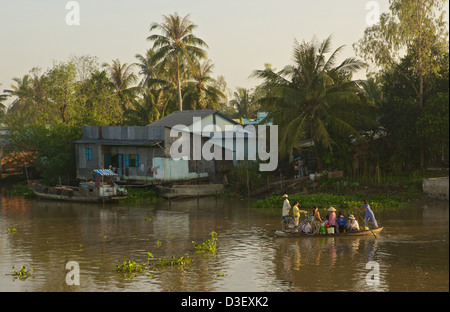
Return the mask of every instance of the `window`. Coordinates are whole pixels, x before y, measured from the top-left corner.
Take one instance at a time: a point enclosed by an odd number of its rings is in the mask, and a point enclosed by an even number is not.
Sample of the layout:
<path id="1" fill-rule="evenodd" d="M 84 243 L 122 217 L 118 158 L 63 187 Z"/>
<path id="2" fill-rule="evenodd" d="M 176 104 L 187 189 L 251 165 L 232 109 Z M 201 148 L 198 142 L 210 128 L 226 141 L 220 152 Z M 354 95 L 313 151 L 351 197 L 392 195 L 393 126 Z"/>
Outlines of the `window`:
<path id="1" fill-rule="evenodd" d="M 137 154 L 126 154 L 125 157 L 125 167 L 139 167 L 139 155 Z"/>
<path id="2" fill-rule="evenodd" d="M 92 149 L 90 148 L 85 148 L 85 151 L 86 161 L 92 161 Z"/>

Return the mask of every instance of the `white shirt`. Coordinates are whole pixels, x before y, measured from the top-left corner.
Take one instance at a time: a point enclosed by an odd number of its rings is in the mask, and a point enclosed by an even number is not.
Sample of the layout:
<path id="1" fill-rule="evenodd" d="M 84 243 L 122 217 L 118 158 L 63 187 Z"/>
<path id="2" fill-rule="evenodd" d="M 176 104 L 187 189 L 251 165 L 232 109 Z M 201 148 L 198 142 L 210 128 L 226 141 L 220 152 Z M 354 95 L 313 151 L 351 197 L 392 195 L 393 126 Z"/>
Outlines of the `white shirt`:
<path id="1" fill-rule="evenodd" d="M 291 207 L 290 204 L 289 200 L 287 199 L 286 198 L 283 204 L 282 212 L 282 216 L 287 216 L 289 215 L 289 211 Z"/>
<path id="2" fill-rule="evenodd" d="M 355 230 L 359 231 L 360 230 L 359 225 L 359 223 L 355 220 L 353 220 L 349 219 L 349 220 L 346 227 L 347 227 L 347 229 L 351 230 Z"/>

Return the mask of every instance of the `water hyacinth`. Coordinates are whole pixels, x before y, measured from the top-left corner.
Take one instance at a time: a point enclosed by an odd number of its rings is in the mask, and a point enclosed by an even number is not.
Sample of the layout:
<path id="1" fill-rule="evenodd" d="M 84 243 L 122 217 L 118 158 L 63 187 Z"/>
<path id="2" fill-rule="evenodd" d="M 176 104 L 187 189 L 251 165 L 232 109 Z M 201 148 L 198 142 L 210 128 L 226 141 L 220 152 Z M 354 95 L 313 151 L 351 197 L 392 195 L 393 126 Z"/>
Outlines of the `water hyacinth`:
<path id="1" fill-rule="evenodd" d="M 291 203 L 298 201 L 301 207 L 308 209 L 317 206 L 320 208 L 326 208 L 333 206 L 337 209 L 342 209 L 347 210 L 356 207 L 360 207 L 363 199 L 367 199 L 372 209 L 376 210 L 388 208 L 394 208 L 404 206 L 404 203 L 401 198 L 392 196 L 378 195 L 339 195 L 320 193 L 315 194 L 309 194 L 293 195 L 289 197 Z M 258 201 L 253 204 L 253 208 L 277 208 L 282 206 L 282 200 L 280 196 L 272 196 Z"/>

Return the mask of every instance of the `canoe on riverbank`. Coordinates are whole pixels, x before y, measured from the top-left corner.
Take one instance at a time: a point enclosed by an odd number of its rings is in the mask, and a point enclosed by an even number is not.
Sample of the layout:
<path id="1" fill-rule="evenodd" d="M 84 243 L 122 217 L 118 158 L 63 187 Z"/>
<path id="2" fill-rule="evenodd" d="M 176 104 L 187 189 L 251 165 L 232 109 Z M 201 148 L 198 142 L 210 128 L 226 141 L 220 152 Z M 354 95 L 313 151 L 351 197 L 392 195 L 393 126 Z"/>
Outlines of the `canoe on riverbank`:
<path id="1" fill-rule="evenodd" d="M 337 237 L 358 236 L 372 236 L 376 235 L 382 231 L 384 227 L 378 227 L 380 228 L 369 230 L 364 230 L 353 232 L 340 233 L 328 234 L 323 234 L 315 235 L 297 232 L 293 231 L 295 230 L 290 231 L 276 230 L 275 232 L 275 236 L 280 237 Z"/>

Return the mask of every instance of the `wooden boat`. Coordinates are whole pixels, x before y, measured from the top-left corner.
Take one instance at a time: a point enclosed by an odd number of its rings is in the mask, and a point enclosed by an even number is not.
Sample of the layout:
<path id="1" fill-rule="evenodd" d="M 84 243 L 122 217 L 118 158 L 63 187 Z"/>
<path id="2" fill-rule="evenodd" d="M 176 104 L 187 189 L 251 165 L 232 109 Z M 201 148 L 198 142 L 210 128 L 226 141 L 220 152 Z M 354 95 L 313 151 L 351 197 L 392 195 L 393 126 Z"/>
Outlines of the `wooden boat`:
<path id="1" fill-rule="evenodd" d="M 169 199 L 184 198 L 192 198 L 214 196 L 223 193 L 224 189 L 224 184 L 204 184 L 192 185 L 186 184 L 188 185 L 174 185 L 170 187 L 161 186 L 161 185 L 156 186 L 160 195 L 165 198 Z"/>
<path id="2" fill-rule="evenodd" d="M 111 180 L 107 182 L 88 182 L 80 183 L 79 187 L 72 186 L 58 185 L 54 187 L 44 186 L 37 181 L 33 180 L 28 183 L 31 189 L 39 198 L 46 199 L 66 201 L 85 202 L 103 202 L 105 203 L 116 202 L 124 198 L 128 197 L 128 193 L 125 188 L 121 188 Z M 94 170 L 95 173 L 101 176 L 114 176 L 116 174 L 110 170 Z"/>
<path id="3" fill-rule="evenodd" d="M 379 233 L 383 230 L 383 227 L 380 227 L 376 229 L 367 230 L 363 230 L 352 232 L 338 233 L 328 234 L 330 233 L 315 235 L 309 234 L 301 232 L 302 233 L 293 231 L 295 230 L 290 231 L 276 230 L 275 232 L 275 236 L 280 237 L 337 237 L 358 236 L 373 236 Z"/>

